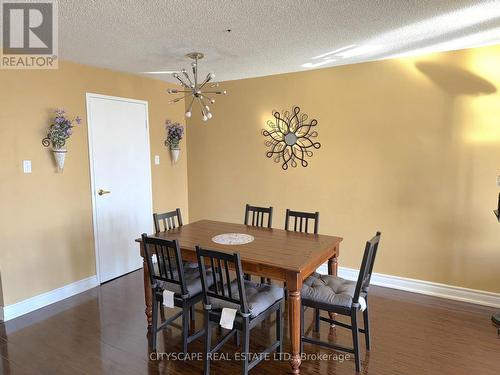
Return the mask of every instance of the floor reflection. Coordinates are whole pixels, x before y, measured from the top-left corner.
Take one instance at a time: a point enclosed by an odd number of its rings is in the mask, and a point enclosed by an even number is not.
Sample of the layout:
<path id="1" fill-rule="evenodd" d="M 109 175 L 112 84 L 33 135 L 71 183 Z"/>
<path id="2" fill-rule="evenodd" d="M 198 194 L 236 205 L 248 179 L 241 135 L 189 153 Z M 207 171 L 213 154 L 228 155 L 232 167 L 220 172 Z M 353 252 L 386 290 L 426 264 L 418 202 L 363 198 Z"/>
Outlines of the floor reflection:
<path id="1" fill-rule="evenodd" d="M 89 291 L 0 325 L 0 374 L 10 375 L 105 374 L 166 374 L 170 375 L 201 374 L 202 362 L 197 360 L 183 361 L 164 360 L 156 361 L 149 359 L 148 333 L 144 310 L 144 299 L 141 270 Z M 373 349 L 369 354 L 361 344 L 362 374 L 402 374 L 409 375 L 453 373 L 460 368 L 466 373 L 480 373 L 484 375 L 497 375 L 500 371 L 498 356 L 500 343 L 489 319 L 493 309 L 458 303 L 381 288 L 373 287 L 371 300 L 372 334 Z M 301 367 L 301 374 L 328 374 L 351 375 L 355 373 L 353 360 L 341 360 L 342 353 L 305 343 L 303 352 L 309 355 L 338 355 L 337 359 L 325 360 L 305 359 Z M 330 327 L 323 322 L 319 333 L 312 333 L 313 315 L 309 308 L 305 313 L 306 334 L 324 340 L 352 346 L 351 330 Z M 251 352 L 257 352 L 267 347 L 274 338 L 275 319 L 268 319 L 251 333 Z M 158 352 L 177 353 L 181 351 L 180 328 L 170 327 L 161 332 L 158 339 Z M 251 373 L 267 375 L 287 374 L 290 368 L 287 361 L 270 360 L 261 362 Z M 240 363 L 236 361 L 212 361 L 212 374 L 231 375 L 240 373 Z M 199 339 L 189 345 L 190 353 L 203 352 L 203 340 Z M 223 349 L 225 353 L 234 354 L 238 349 L 230 339 Z M 291 352 L 288 338 L 287 314 L 285 310 L 285 352 Z M 196 326 L 200 327 L 204 321 L 200 305 L 196 312 Z M 166 317 L 173 315 L 176 310 L 165 310 Z"/>

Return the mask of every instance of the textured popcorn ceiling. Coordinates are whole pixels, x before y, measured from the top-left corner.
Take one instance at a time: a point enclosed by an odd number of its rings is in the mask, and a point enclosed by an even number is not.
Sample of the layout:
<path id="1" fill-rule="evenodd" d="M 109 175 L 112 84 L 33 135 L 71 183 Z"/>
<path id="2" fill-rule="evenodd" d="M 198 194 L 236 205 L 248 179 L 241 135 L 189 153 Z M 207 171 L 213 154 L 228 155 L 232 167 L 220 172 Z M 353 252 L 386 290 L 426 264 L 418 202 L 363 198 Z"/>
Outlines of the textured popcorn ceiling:
<path id="1" fill-rule="evenodd" d="M 189 51 L 205 52 L 205 58 L 200 65 L 201 72 L 216 71 L 216 80 L 228 80 L 267 75 L 374 60 L 397 56 L 466 48 L 500 43 L 500 1 L 436 0 L 256 0 L 59 0 L 59 45 L 61 58 L 81 63 L 135 73 L 150 71 L 174 70 L 190 66 L 184 55 Z M 159 79 L 171 80 L 170 75 L 156 75 Z M 233 29 L 229 34 L 225 29 Z"/>

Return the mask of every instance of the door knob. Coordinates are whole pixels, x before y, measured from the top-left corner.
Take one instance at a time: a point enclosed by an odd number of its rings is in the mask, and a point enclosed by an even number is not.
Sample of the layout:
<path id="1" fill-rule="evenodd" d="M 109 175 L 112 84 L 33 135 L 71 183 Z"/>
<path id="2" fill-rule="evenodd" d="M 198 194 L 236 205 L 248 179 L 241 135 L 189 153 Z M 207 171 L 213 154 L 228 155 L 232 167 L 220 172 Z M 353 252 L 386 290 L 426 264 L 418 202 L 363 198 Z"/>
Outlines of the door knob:
<path id="1" fill-rule="evenodd" d="M 98 191 L 98 195 L 102 196 L 102 195 L 111 193 L 110 191 L 102 190 L 104 189 L 99 189 Z"/>

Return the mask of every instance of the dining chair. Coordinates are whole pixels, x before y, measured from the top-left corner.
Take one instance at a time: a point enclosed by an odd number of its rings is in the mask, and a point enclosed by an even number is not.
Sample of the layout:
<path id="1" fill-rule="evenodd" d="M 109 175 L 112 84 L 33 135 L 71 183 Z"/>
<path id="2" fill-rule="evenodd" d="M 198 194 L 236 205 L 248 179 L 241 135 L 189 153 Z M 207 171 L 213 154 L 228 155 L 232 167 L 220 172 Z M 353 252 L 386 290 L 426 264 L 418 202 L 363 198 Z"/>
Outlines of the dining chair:
<path id="1" fill-rule="evenodd" d="M 305 280 L 301 293 L 302 304 L 301 309 L 301 352 L 303 352 L 303 343 L 306 342 L 354 354 L 356 371 L 360 372 L 360 355 L 358 337 L 359 331 L 365 335 L 366 351 L 371 350 L 368 299 L 368 290 L 380 239 L 381 233 L 377 232 L 375 236 L 366 242 L 363 258 L 357 281 L 346 280 L 339 277 L 314 273 Z M 315 314 L 313 331 L 318 333 L 321 320 L 351 330 L 353 343 L 353 348 L 346 347 L 341 345 L 322 341 L 304 335 L 304 307 L 308 307 L 351 317 L 351 325 Z M 364 328 L 359 328 L 357 315 L 361 310 L 363 314 Z"/>
<path id="2" fill-rule="evenodd" d="M 198 302 L 202 301 L 203 297 L 199 268 L 185 267 L 182 259 L 178 241 L 173 239 L 173 241 L 152 237 L 148 237 L 145 233 L 141 235 L 144 247 L 152 290 L 152 300 L 153 304 L 152 311 L 152 329 L 151 342 L 152 350 L 156 351 L 157 336 L 158 332 L 170 325 L 178 318 L 182 316 L 182 343 L 183 353 L 187 354 L 187 345 L 205 333 L 203 329 L 190 335 L 190 328 L 194 328 L 194 305 Z M 158 327 L 158 314 L 159 310 L 163 309 L 163 292 L 166 290 L 174 293 L 174 306 L 181 308 L 181 311 L 162 323 Z M 208 279 L 206 285 L 212 286 L 211 279 Z M 158 261 L 153 263 L 152 258 L 154 255 Z M 206 269 L 207 274 L 211 274 L 212 270 Z"/>
<path id="3" fill-rule="evenodd" d="M 265 207 L 253 206 L 246 203 L 244 221 L 244 225 L 249 225 L 257 227 L 264 227 L 271 228 L 272 224 L 273 206 Z M 245 280 L 251 280 L 251 275 L 245 273 Z M 267 280 L 263 277 L 261 277 L 261 283 L 263 283 Z M 267 226 L 264 220 L 266 214 L 267 216 Z M 269 283 L 272 281 L 268 278 L 267 281 Z M 251 224 L 249 221 L 251 213 Z"/>
<path id="4" fill-rule="evenodd" d="M 159 233 L 165 231 L 173 229 L 183 226 L 182 216 L 180 208 L 176 208 L 178 209 L 169 212 L 158 214 L 153 212 L 153 218 L 155 229 L 155 233 Z M 193 268 L 197 269 L 198 267 L 196 262 L 183 261 L 184 268 Z M 161 225 L 163 222 L 163 231 Z"/>
<path id="5" fill-rule="evenodd" d="M 290 230 L 290 218 L 294 219 L 293 227 L 293 231 L 298 232 L 302 232 L 309 233 L 309 220 L 313 220 L 313 233 L 318 235 L 319 217 L 319 212 L 310 213 L 308 212 L 294 211 L 287 208 L 285 218 L 285 230 Z"/>
<path id="6" fill-rule="evenodd" d="M 180 208 L 176 208 L 178 209 L 169 212 L 158 214 L 153 212 L 153 219 L 155 228 L 155 232 L 158 233 L 162 231 L 161 222 L 163 222 L 163 231 L 170 230 L 183 225 L 181 213 Z M 177 224 L 175 223 L 177 219 Z"/>
<path id="7" fill-rule="evenodd" d="M 265 284 L 257 284 L 250 281 L 244 280 L 240 257 L 239 253 L 230 254 L 207 249 L 196 246 L 196 249 L 202 282 L 205 326 L 204 374 L 208 375 L 210 371 L 210 358 L 234 335 L 237 339 L 242 336 L 242 374 L 247 375 L 248 371 L 257 365 L 268 354 L 274 351 L 281 354 L 283 346 L 283 321 L 282 314 L 284 298 L 283 288 Z M 271 346 L 258 355 L 253 356 L 255 360 L 249 361 L 250 343 L 250 331 L 260 322 L 269 317 L 272 313 L 276 313 L 276 339 Z M 223 308 L 229 308 L 237 310 L 233 328 L 221 338 L 216 344 L 212 346 L 212 328 L 220 323 Z M 207 268 L 208 264 L 212 270 L 218 270 L 210 275 Z"/>
<path id="8" fill-rule="evenodd" d="M 294 220 L 293 231 L 298 232 L 302 232 L 309 233 L 309 220 L 313 220 L 313 233 L 318 235 L 319 219 L 319 212 L 310 213 L 308 212 L 294 211 L 286 208 L 285 223 L 284 229 L 289 232 L 290 228 L 290 224 L 291 218 Z M 286 288 L 286 282 L 283 283 L 284 287 Z M 319 310 L 315 313 L 318 314 Z"/>

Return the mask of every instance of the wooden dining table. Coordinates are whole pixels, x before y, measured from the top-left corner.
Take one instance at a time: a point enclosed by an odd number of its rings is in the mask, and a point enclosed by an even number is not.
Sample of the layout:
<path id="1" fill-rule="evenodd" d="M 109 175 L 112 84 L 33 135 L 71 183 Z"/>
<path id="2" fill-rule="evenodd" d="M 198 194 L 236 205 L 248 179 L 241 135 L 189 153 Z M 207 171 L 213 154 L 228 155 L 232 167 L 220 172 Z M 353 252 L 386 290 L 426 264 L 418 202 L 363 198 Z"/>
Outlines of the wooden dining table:
<path id="1" fill-rule="evenodd" d="M 342 238 L 334 236 L 310 234 L 271 228 L 262 228 L 239 224 L 205 220 L 201 220 L 166 231 L 157 233 L 151 236 L 172 240 L 177 239 L 180 245 L 182 256 L 185 261 L 197 262 L 195 247 L 197 245 L 206 248 L 230 253 L 239 252 L 244 273 L 286 282 L 288 297 L 289 328 L 291 344 L 291 357 L 290 364 L 293 374 L 299 374 L 301 361 L 300 348 L 301 335 L 300 330 L 301 293 L 303 280 L 313 273 L 323 263 L 328 262 L 328 274 L 337 275 L 337 261 L 339 254 L 339 248 Z M 144 262 L 144 285 L 146 312 L 148 325 L 152 325 L 152 293 L 149 275 L 147 269 L 147 261 L 141 239 L 136 239 L 140 244 L 140 252 Z M 224 245 L 213 242 L 211 238 L 224 233 L 240 233 L 253 236 L 254 240 L 250 243 L 239 245 Z"/>

